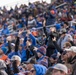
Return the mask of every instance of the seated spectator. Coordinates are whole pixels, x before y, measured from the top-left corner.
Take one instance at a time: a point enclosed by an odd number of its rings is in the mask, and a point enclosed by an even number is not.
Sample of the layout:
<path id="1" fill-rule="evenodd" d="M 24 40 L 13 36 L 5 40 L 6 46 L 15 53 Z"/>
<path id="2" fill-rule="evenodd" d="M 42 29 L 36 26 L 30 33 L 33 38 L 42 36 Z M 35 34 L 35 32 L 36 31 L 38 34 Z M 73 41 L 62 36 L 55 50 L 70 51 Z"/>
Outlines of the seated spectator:
<path id="1" fill-rule="evenodd" d="M 6 69 L 6 65 L 4 61 L 0 59 L 0 75 L 8 75 L 5 70 Z"/>
<path id="2" fill-rule="evenodd" d="M 29 15 L 28 20 L 28 28 L 36 27 L 36 21 L 32 15 Z"/>
<path id="3" fill-rule="evenodd" d="M 2 31 L 2 35 L 4 35 L 9 34 L 9 31 L 7 25 L 4 25 L 4 27 Z"/>
<path id="4" fill-rule="evenodd" d="M 68 73 L 68 68 L 64 65 L 59 63 L 51 67 L 52 70 L 53 68 L 52 73 L 49 68 L 45 75 L 67 75 Z"/>

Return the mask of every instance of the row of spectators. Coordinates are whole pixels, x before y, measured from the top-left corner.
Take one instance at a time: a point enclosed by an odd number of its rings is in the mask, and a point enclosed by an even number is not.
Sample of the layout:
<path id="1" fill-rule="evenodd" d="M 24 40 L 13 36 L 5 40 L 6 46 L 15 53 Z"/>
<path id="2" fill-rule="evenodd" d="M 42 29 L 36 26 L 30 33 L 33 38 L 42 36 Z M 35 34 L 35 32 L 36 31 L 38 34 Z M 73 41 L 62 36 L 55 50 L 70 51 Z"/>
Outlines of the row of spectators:
<path id="1" fill-rule="evenodd" d="M 42 3 L 38 2 L 33 3 L 29 3 L 29 6 L 23 5 L 22 5 L 18 8 L 16 5 L 15 9 L 8 10 L 4 7 L 3 9 L 0 9 L 0 75 L 76 75 L 76 36 L 76 1 L 74 0 L 56 0 L 54 3 L 48 4 L 45 2 Z M 48 28 L 46 27 L 50 25 L 52 27 Z M 38 29 L 38 27 L 42 27 L 42 29 Z M 26 33 L 25 31 L 26 29 Z M 52 26 L 53 25 L 55 26 Z"/>

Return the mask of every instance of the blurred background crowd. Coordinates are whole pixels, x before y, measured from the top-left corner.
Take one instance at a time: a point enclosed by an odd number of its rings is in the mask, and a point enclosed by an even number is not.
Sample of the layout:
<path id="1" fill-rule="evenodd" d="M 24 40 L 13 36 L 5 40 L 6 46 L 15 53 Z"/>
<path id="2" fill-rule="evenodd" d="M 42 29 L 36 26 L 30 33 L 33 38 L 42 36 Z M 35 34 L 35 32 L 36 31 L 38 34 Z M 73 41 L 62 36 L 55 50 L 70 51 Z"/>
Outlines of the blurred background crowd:
<path id="1" fill-rule="evenodd" d="M 15 6 L 14 10 L 11 6 L 11 9 L 9 10 L 8 11 L 6 7 L 0 8 L 0 75 L 76 75 L 76 0 L 56 0 L 49 4 L 45 2 L 45 1 L 41 3 L 38 1 L 33 3 L 29 3 L 29 5 L 23 4 L 19 7 Z"/>

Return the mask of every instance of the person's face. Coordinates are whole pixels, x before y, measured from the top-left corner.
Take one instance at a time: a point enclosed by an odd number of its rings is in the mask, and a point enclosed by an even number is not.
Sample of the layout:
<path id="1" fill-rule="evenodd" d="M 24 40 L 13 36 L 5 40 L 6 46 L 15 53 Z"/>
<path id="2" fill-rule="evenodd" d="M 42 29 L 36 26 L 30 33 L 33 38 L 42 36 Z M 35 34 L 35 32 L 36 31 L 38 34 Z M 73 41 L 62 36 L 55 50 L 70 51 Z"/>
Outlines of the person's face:
<path id="1" fill-rule="evenodd" d="M 63 55 L 62 53 L 61 59 L 64 61 L 68 60 L 71 56 L 72 54 L 72 52 L 67 52 L 67 53 Z"/>
<path id="2" fill-rule="evenodd" d="M 28 63 L 30 64 L 27 64 L 27 70 L 29 70 L 30 71 L 32 67 L 32 64 Z"/>
<path id="3" fill-rule="evenodd" d="M 56 28 L 55 27 L 51 27 L 50 30 L 52 32 L 56 32 Z"/>
<path id="4" fill-rule="evenodd" d="M 69 47 L 71 46 L 66 46 L 65 43 L 63 46 L 63 50 L 71 48 Z"/>
<path id="5" fill-rule="evenodd" d="M 19 61 L 17 61 L 17 66 L 20 66 L 21 62 Z"/>
<path id="6" fill-rule="evenodd" d="M 33 16 L 29 16 L 29 20 L 32 20 L 33 18 Z"/>
<path id="7" fill-rule="evenodd" d="M 55 60 L 51 57 L 50 59 L 51 63 L 55 63 Z"/>
<path id="8" fill-rule="evenodd" d="M 61 34 L 61 36 L 59 37 L 64 38 L 65 36 L 65 34 Z"/>
<path id="9" fill-rule="evenodd" d="M 64 28 L 68 27 L 66 26 L 68 25 L 64 24 Z"/>
<path id="10" fill-rule="evenodd" d="M 6 27 L 8 26 L 4 26 L 4 29 L 8 28 Z"/>
<path id="11" fill-rule="evenodd" d="M 67 75 L 63 72 L 61 72 L 55 69 L 52 71 L 52 75 Z"/>
<path id="12" fill-rule="evenodd" d="M 31 44 L 31 42 L 27 41 L 26 44 L 28 46 L 32 45 Z"/>
<path id="13" fill-rule="evenodd" d="M 4 54 L 3 53 L 3 52 L 0 48 L 0 55 Z"/>
<path id="14" fill-rule="evenodd" d="M 42 55 L 41 53 L 37 52 L 38 57 L 40 58 Z"/>
<path id="15" fill-rule="evenodd" d="M 41 20 L 40 17 L 39 18 L 38 16 L 37 21 L 41 22 L 39 21 Z"/>
<path id="16" fill-rule="evenodd" d="M 22 48 L 23 47 L 19 46 L 19 50 L 22 50 Z"/>
<path id="17" fill-rule="evenodd" d="M 25 40 L 20 40 L 20 44 L 23 44 L 23 41 Z"/>

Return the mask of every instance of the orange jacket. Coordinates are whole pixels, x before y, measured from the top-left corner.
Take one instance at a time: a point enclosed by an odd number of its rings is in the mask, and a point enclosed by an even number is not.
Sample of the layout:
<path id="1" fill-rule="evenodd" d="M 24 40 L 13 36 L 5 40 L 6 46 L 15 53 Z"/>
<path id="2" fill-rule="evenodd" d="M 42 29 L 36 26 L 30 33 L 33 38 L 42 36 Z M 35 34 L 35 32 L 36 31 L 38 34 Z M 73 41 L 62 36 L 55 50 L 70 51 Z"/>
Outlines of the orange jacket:
<path id="1" fill-rule="evenodd" d="M 8 56 L 4 54 L 0 59 L 6 61 L 8 57 Z"/>

